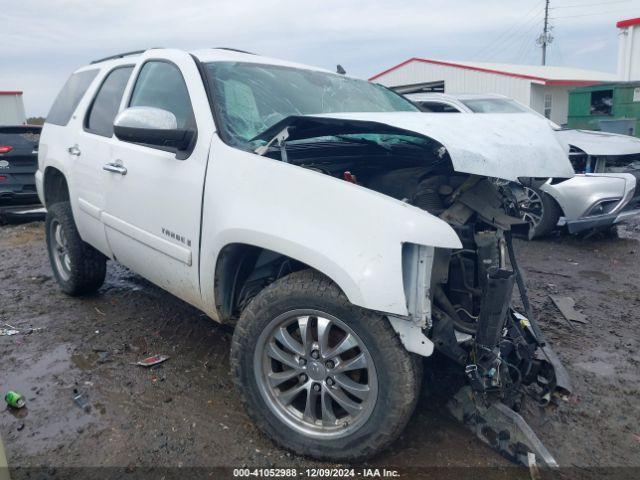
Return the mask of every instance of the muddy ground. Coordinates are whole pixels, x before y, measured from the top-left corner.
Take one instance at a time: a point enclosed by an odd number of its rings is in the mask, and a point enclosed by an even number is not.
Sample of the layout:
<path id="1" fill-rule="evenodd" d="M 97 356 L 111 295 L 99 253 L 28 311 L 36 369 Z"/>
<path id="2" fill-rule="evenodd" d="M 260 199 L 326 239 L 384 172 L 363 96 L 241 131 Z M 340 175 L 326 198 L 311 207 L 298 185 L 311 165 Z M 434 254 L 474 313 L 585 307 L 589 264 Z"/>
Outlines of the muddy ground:
<path id="1" fill-rule="evenodd" d="M 17 335 L 0 337 L 0 390 L 18 389 L 26 397 L 27 407 L 17 413 L 0 406 L 0 430 L 14 478 L 34 466 L 61 467 L 104 466 L 126 467 L 128 472 L 148 466 L 298 466 L 319 465 L 279 449 L 255 428 L 241 408 L 228 370 L 231 329 L 216 324 L 194 309 L 116 264 L 109 264 L 107 282 L 97 295 L 86 298 L 69 298 L 60 293 L 52 277 L 44 246 L 42 222 L 0 227 L 0 319 L 23 332 Z M 527 276 L 533 304 L 543 328 L 572 376 L 575 394 L 546 415 L 533 409 L 533 427 L 562 465 L 585 469 L 606 466 L 640 466 L 640 338 L 638 316 L 640 308 L 640 224 L 624 228 L 617 238 L 578 239 L 566 236 L 528 243 L 519 240 L 516 247 Z M 508 462 L 478 441 L 445 413 L 444 399 L 432 394 L 438 385 L 426 385 L 416 413 L 400 440 L 370 463 L 375 466 L 506 466 Z M 588 324 L 568 323 L 551 303 L 549 293 L 574 297 L 578 309 L 588 317 Z M 131 365 L 139 359 L 155 352 L 172 357 L 153 370 Z M 81 393 L 89 405 L 85 411 L 73 401 Z"/>

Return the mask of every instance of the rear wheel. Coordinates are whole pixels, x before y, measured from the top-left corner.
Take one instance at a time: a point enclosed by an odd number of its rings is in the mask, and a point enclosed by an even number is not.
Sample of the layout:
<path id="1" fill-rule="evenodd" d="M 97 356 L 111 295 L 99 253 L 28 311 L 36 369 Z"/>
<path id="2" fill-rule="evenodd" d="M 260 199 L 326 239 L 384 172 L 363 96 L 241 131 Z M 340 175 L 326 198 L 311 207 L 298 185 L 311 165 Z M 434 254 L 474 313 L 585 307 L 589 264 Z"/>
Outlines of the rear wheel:
<path id="1" fill-rule="evenodd" d="M 69 202 L 62 202 L 53 205 L 48 208 L 45 222 L 46 240 L 50 261 L 54 275 L 61 289 L 66 293 L 73 296 L 91 293 L 97 291 L 103 283 L 106 275 L 106 257 L 81 239 L 77 230 Z"/>
<path id="2" fill-rule="evenodd" d="M 385 318 L 353 306 L 331 281 L 316 272 L 305 271 L 295 273 L 276 281 L 256 296 L 242 314 L 235 331 L 232 347 L 232 367 L 248 413 L 260 428 L 279 444 L 300 454 L 335 460 L 359 460 L 369 457 L 392 442 L 401 432 L 413 411 L 420 387 L 420 365 L 417 359 L 406 351 Z"/>
<path id="3" fill-rule="evenodd" d="M 529 223 L 531 231 L 531 238 L 538 238 L 543 237 L 551 233 L 556 227 L 561 215 L 561 211 L 555 200 L 548 194 L 536 188 L 525 187 L 525 191 L 527 195 L 529 203 L 529 211 L 523 215 L 523 219 Z"/>

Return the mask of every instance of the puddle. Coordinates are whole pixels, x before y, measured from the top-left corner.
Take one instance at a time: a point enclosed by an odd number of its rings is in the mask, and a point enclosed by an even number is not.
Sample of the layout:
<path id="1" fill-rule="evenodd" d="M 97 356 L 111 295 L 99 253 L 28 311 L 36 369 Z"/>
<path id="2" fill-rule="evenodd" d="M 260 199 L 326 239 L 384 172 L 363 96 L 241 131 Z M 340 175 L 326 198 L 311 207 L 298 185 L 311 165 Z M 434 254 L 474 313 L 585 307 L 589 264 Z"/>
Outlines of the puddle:
<path id="1" fill-rule="evenodd" d="M 86 371 L 93 369 L 99 357 L 98 353 L 94 352 L 86 355 L 79 354 L 75 354 L 71 356 L 71 361 L 75 366 L 81 370 Z"/>
<path id="2" fill-rule="evenodd" d="M 0 425 L 10 463 L 13 452 L 28 453 L 39 453 L 68 440 L 69 435 L 77 436 L 77 432 L 85 428 L 91 423 L 95 423 L 96 419 L 77 408 L 72 401 L 72 389 L 62 385 L 70 379 L 65 378 L 77 363 L 72 361 L 69 344 L 60 344 L 47 351 L 36 352 L 31 355 L 24 353 L 18 353 L 18 359 L 10 369 L 0 369 L 0 389 L 3 395 L 8 389 L 20 392 L 26 400 L 26 406 L 21 409 L 0 409 Z"/>

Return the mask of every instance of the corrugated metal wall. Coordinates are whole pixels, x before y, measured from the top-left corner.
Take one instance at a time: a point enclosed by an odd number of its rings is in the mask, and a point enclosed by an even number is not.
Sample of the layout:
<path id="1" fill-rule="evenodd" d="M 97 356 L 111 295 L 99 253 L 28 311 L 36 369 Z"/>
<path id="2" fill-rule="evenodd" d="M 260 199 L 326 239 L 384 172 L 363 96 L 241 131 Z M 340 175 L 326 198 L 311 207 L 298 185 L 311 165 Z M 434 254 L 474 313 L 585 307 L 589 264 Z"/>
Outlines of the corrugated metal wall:
<path id="1" fill-rule="evenodd" d="M 526 79 L 477 71 L 422 62 L 411 62 L 399 68 L 377 78 L 374 81 L 390 87 L 395 86 L 415 84 L 434 81 L 445 81 L 445 93 L 495 93 L 504 95 L 515 99 L 526 105 L 530 104 L 531 98 L 530 87 L 531 81 Z"/>
<path id="2" fill-rule="evenodd" d="M 0 125 L 15 125 L 24 124 L 26 120 L 26 116 L 23 102 L 22 95 L 12 94 L 0 94 Z"/>
<path id="3" fill-rule="evenodd" d="M 620 30 L 619 35 L 618 60 L 618 75 L 621 80 L 626 81 L 631 81 L 640 80 L 640 25 L 633 25 Z"/>

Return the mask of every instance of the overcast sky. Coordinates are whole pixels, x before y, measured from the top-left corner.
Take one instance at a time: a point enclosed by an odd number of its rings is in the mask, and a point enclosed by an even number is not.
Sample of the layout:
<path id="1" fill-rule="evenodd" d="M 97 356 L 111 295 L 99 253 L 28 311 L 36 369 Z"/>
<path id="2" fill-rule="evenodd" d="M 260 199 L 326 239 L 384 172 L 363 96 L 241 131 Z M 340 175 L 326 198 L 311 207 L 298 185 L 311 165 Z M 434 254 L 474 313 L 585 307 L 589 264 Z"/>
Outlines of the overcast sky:
<path id="1" fill-rule="evenodd" d="M 367 78 L 412 56 L 452 60 L 467 60 L 539 64 L 541 51 L 534 43 L 542 28 L 544 0 L 468 0 L 446 1 L 424 0 L 389 1 L 363 0 L 118 0 L 53 0 L 0 0 L 0 90 L 23 90 L 27 116 L 45 115 L 62 84 L 74 69 L 94 59 L 120 52 L 158 46 L 188 49 L 227 46 L 332 69 L 339 63 L 352 75 Z M 616 21 L 640 16 L 640 0 L 550 0 L 554 40 L 548 53 L 548 64 L 616 72 L 617 36 Z"/>

